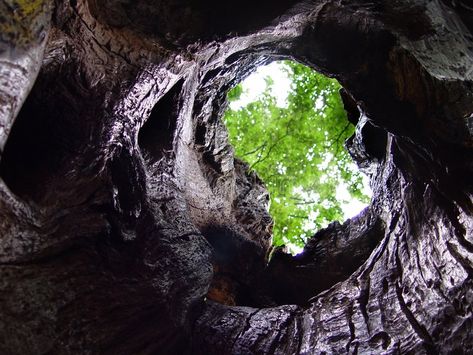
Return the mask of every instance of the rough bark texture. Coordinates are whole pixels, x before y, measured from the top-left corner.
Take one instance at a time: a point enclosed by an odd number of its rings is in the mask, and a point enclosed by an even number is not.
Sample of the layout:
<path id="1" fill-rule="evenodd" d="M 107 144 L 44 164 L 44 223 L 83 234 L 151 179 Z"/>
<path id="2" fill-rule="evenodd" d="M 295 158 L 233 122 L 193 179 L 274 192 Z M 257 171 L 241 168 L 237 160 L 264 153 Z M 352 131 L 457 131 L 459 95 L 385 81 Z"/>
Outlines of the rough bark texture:
<path id="1" fill-rule="evenodd" d="M 0 354 L 126 354 L 185 353 L 202 354 L 467 353 L 473 346 L 473 220 L 472 216 L 473 80 L 473 10 L 467 1 L 428 0 L 342 1 L 242 1 L 238 2 L 175 0 L 70 0 L 0 0 Z M 227 90 L 257 66 L 277 58 L 293 58 L 339 80 L 346 90 L 343 96 L 351 120 L 357 122 L 357 131 L 347 145 L 358 165 L 370 176 L 374 195 L 371 204 L 360 216 L 316 233 L 300 256 L 291 257 L 276 249 L 269 264 L 271 221 L 266 209 L 267 195 L 262 182 L 234 157 L 221 119 Z"/>

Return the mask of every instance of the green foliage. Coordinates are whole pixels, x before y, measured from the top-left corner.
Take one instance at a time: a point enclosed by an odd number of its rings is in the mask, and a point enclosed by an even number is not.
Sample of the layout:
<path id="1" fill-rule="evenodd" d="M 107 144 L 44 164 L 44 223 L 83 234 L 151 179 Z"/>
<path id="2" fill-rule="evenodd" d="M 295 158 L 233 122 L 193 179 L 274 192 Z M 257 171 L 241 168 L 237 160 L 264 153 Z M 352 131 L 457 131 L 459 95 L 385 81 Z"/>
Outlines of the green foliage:
<path id="1" fill-rule="evenodd" d="M 292 83 L 285 108 L 277 107 L 276 98 L 271 95 L 272 79 L 266 78 L 266 91 L 247 106 L 235 110 L 229 109 L 225 112 L 224 120 L 228 129 L 230 141 L 235 149 L 236 156 L 248 163 L 251 169 L 255 170 L 265 183 L 271 196 L 270 213 L 274 220 L 273 245 L 291 244 L 302 247 L 315 230 L 322 227 L 335 220 L 341 220 L 343 215 L 340 203 L 335 197 L 337 186 L 345 183 L 352 197 L 367 203 L 370 198 L 363 194 L 362 176 L 355 170 L 351 159 L 343 146 L 344 142 L 354 132 L 354 127 L 348 122 L 339 93 L 340 86 L 336 80 L 328 78 L 303 65 L 285 60 L 284 67 Z M 228 93 L 228 101 L 237 101 L 242 94 L 243 90 L 240 83 Z"/>

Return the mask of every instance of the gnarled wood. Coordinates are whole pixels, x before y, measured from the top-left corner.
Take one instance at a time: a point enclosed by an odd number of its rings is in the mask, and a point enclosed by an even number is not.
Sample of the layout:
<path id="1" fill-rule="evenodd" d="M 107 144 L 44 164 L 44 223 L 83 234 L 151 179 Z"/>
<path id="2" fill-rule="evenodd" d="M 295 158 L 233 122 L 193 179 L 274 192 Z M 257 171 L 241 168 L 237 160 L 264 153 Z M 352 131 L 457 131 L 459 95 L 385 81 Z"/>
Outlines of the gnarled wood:
<path id="1" fill-rule="evenodd" d="M 473 345 L 472 321 L 473 229 L 472 208 L 473 61 L 471 24 L 472 12 L 466 1 L 437 0 L 284 2 L 277 6 L 268 1 L 233 4 L 184 0 L 162 1 L 15 1 L 0 1 L 1 24 L 0 103 L 0 352 L 5 354 L 80 353 L 310 354 L 315 353 L 466 353 Z M 233 156 L 221 118 L 227 90 L 257 66 L 278 58 L 293 58 L 338 79 L 345 88 L 344 101 L 357 130 L 347 146 L 360 168 L 370 175 L 374 195 L 370 206 L 359 217 L 314 233 L 303 254 L 294 258 L 277 250 L 269 263 L 271 221 L 266 210 L 267 196 L 263 183 Z"/>

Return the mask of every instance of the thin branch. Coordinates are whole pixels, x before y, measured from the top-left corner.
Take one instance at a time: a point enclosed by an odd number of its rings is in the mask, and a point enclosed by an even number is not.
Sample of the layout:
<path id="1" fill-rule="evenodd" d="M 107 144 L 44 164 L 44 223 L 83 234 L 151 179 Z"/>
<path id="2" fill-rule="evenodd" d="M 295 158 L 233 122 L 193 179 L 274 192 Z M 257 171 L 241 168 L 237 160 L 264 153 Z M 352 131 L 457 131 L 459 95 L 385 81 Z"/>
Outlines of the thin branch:
<path id="1" fill-rule="evenodd" d="M 308 216 L 298 215 L 288 215 L 288 217 L 300 219 L 308 219 Z"/>
<path id="2" fill-rule="evenodd" d="M 263 144 L 252 150 L 243 154 L 241 157 L 244 157 L 248 155 L 256 153 L 258 150 L 263 149 L 267 145 L 267 141 L 266 140 Z"/>
<path id="3" fill-rule="evenodd" d="M 288 198 L 295 201 L 299 201 L 294 204 L 296 205 L 303 205 L 319 203 L 316 201 L 307 201 L 303 198 L 292 197 Z"/>
<path id="4" fill-rule="evenodd" d="M 344 128 L 339 133 L 336 139 L 332 141 L 332 143 L 326 148 L 332 148 L 334 144 L 336 144 L 340 139 L 344 132 L 349 128 L 350 124 L 350 122 L 348 122 Z M 338 147 L 337 150 L 335 154 L 335 156 L 337 156 L 339 152 L 339 151 Z M 331 138 L 330 140 L 332 140 Z"/>
<path id="5" fill-rule="evenodd" d="M 306 201 L 304 202 L 298 202 L 294 204 L 296 205 L 307 205 L 319 203 L 316 201 Z"/>
<path id="6" fill-rule="evenodd" d="M 269 148 L 265 156 L 264 157 L 259 159 L 249 167 L 249 170 L 251 170 L 255 167 L 254 166 L 262 162 L 267 159 L 271 152 L 276 146 L 279 142 L 289 135 L 289 133 L 287 133 L 281 137 L 274 142 Z"/>

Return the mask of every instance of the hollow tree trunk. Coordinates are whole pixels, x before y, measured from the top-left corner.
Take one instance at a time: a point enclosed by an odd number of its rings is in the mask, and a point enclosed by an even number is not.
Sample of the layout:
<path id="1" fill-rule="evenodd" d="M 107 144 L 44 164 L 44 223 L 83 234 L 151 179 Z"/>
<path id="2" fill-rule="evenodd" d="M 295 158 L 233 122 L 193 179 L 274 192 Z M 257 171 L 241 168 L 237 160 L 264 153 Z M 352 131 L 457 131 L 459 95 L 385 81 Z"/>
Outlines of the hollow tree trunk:
<path id="1" fill-rule="evenodd" d="M 4 354 L 69 353 L 151 354 L 158 353 L 230 354 L 395 353 L 467 353 L 473 346 L 472 317 L 473 235 L 472 203 L 473 65 L 473 11 L 466 1 L 330 1 L 234 2 L 175 0 L 103 1 L 1 0 L 0 127 L 0 352 Z M 227 90 L 258 65 L 276 58 L 293 58 L 338 79 L 345 88 L 343 95 L 349 117 L 357 123 L 357 131 L 347 144 L 358 165 L 370 176 L 374 194 L 371 204 L 360 216 L 315 233 L 300 256 L 292 257 L 277 249 L 269 262 L 271 220 L 266 210 L 267 193 L 261 181 L 234 158 L 221 118 Z"/>

